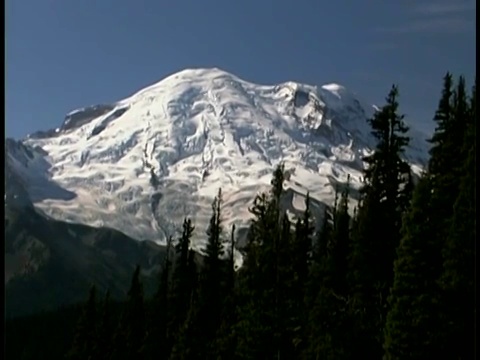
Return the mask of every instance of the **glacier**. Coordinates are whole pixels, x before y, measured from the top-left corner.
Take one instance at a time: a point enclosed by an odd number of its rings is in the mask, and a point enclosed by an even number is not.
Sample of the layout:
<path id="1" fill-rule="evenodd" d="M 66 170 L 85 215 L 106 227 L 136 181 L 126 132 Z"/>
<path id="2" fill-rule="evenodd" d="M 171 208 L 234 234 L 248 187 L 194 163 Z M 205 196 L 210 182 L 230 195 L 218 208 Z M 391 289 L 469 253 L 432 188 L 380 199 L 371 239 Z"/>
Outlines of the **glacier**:
<path id="1" fill-rule="evenodd" d="M 194 248 L 200 249 L 205 239 L 205 232 L 211 213 L 211 201 L 221 187 L 223 195 L 223 222 L 226 232 L 233 223 L 244 233 L 251 217 L 248 211 L 256 194 L 269 189 L 273 168 L 283 161 L 288 174 L 284 206 L 292 217 L 303 210 L 305 193 L 310 192 L 314 214 L 321 217 L 324 205 L 333 203 L 336 185 L 345 184 L 349 174 L 354 204 L 356 192 L 360 186 L 363 166 L 362 157 L 370 152 L 375 145 L 367 120 L 377 110 L 339 84 L 318 86 L 289 82 L 273 85 L 261 85 L 248 82 L 218 68 L 205 69 L 187 69 L 174 74 L 118 102 L 81 108 L 70 112 L 59 128 L 35 133 L 19 141 L 8 139 L 6 143 L 5 165 L 7 174 L 5 199 L 17 199 L 19 204 L 31 203 L 39 211 L 57 220 L 116 229 L 137 240 L 150 240 L 163 244 L 168 236 L 176 234 L 185 216 L 191 217 L 196 227 Z M 427 135 L 409 126 L 411 141 L 405 157 L 418 175 L 427 162 Z"/>

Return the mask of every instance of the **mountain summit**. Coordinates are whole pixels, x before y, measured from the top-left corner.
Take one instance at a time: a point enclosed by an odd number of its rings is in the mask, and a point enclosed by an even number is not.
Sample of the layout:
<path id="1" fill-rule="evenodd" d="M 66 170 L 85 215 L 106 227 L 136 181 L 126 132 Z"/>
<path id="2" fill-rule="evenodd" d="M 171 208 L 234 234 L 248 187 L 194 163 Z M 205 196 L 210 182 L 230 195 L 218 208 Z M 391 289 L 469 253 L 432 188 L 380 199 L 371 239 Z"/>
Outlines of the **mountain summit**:
<path id="1" fill-rule="evenodd" d="M 252 84 L 220 69 L 185 69 L 116 103 L 86 107 L 69 113 L 59 128 L 35 133 L 20 141 L 8 139 L 6 143 L 6 205 L 31 206 L 53 219 L 92 226 L 113 228 L 139 240 L 151 240 L 161 243 L 178 228 L 185 216 L 192 217 L 199 237 L 206 229 L 211 212 L 210 204 L 218 189 L 222 189 L 224 200 L 224 224 L 229 227 L 234 221 L 238 228 L 245 228 L 250 217 L 247 210 L 256 194 L 269 186 L 273 168 L 283 160 L 289 176 L 285 186 L 287 190 L 285 206 L 292 213 L 302 210 L 304 196 L 308 190 L 318 212 L 322 203 L 332 204 L 337 183 L 345 183 L 349 173 L 353 191 L 359 187 L 363 164 L 361 158 L 375 146 L 367 121 L 376 107 L 367 105 L 341 85 L 331 84 L 318 87 L 292 82 L 269 86 Z M 409 134 L 412 139 L 406 157 L 416 172 L 423 166 L 428 156 L 423 133 L 411 129 Z"/>

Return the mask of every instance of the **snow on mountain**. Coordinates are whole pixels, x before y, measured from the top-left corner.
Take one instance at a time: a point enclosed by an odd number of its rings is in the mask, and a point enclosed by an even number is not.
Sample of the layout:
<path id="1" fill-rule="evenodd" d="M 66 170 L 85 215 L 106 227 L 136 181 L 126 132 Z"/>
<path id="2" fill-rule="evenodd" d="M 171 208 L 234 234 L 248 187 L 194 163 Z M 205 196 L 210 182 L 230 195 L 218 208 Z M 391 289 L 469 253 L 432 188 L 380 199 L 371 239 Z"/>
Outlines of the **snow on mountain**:
<path id="1" fill-rule="evenodd" d="M 195 221 L 197 237 L 203 235 L 211 215 L 211 203 L 218 189 L 222 189 L 224 200 L 224 223 L 227 228 L 235 221 L 238 228 L 247 225 L 250 218 L 248 209 L 257 193 L 268 189 L 274 167 L 283 160 L 289 173 L 285 206 L 293 213 L 303 210 L 303 197 L 309 190 L 317 213 L 321 212 L 321 203 L 332 203 L 336 183 L 344 183 L 350 173 L 353 190 L 360 186 L 362 158 L 375 143 L 366 120 L 375 110 L 339 84 L 331 84 L 318 87 L 292 82 L 271 86 L 252 84 L 219 69 L 190 69 L 174 74 L 114 104 L 83 108 L 68 114 L 62 126 L 56 130 L 33 134 L 20 142 L 11 141 L 6 148 L 6 167 L 19 178 L 35 207 L 53 218 L 97 227 L 105 226 L 119 230 L 136 239 L 148 239 L 161 242 L 179 226 L 186 215 Z M 406 157 L 418 173 L 427 158 L 425 135 L 412 129 L 410 134 L 413 138 Z"/>

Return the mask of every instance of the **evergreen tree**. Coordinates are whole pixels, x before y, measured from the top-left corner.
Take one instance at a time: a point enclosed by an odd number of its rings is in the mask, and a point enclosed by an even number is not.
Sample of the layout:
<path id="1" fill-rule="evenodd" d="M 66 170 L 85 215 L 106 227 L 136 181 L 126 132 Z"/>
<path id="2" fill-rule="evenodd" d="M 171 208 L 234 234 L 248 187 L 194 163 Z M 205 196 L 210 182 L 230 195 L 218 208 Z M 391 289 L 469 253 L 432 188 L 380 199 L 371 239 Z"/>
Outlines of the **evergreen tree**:
<path id="1" fill-rule="evenodd" d="M 220 322 L 221 311 L 225 295 L 223 288 L 225 280 L 224 267 L 221 258 L 224 252 L 222 237 L 223 230 L 221 209 L 222 205 L 222 193 L 220 188 L 212 204 L 212 214 L 207 232 L 207 243 L 205 251 L 204 265 L 202 269 L 198 309 L 197 309 L 194 320 L 196 322 L 191 326 L 196 326 L 198 331 L 195 341 L 199 344 L 196 354 L 197 359 L 211 359 L 215 350 L 212 346 L 216 337 Z"/>
<path id="2" fill-rule="evenodd" d="M 402 239 L 397 251 L 398 256 L 395 262 L 395 275 L 390 300 L 391 309 L 388 314 L 386 323 L 385 342 L 386 359 L 413 359 L 438 358 L 442 357 L 442 337 L 437 331 L 441 331 L 439 313 L 440 309 L 438 306 L 441 294 L 437 282 L 439 271 L 438 260 L 440 256 L 438 244 L 432 233 L 431 215 L 436 210 L 432 208 L 431 197 L 431 185 L 428 177 L 423 177 L 415 190 L 411 208 L 405 219 Z"/>
<path id="3" fill-rule="evenodd" d="M 285 178 L 284 165 L 280 164 L 274 171 L 271 191 L 267 194 L 262 194 L 256 197 L 250 211 L 253 217 L 248 235 L 244 265 L 239 274 L 238 321 L 234 328 L 237 334 L 237 344 L 235 356 L 239 359 L 247 359 L 289 357 L 281 352 L 284 345 L 291 346 L 291 342 L 282 345 L 283 334 L 281 309 L 284 305 L 284 299 L 281 290 L 282 281 L 280 268 L 282 249 L 281 244 L 290 243 L 289 233 L 282 224 L 289 224 L 288 219 L 283 218 L 280 206 L 283 193 L 283 183 Z"/>
<path id="4" fill-rule="evenodd" d="M 314 230 L 312 214 L 310 208 L 310 196 L 308 192 L 305 199 L 305 210 L 302 217 L 298 219 L 295 228 L 295 233 L 291 246 L 286 242 L 282 242 L 283 254 L 280 264 L 282 273 L 280 278 L 284 279 L 281 284 L 285 283 L 286 287 L 280 291 L 286 295 L 287 308 L 284 315 L 290 315 L 284 319 L 285 325 L 285 339 L 281 342 L 286 344 L 291 341 L 289 356 L 296 358 L 302 353 L 306 345 L 308 314 L 305 310 L 307 293 L 306 291 L 309 278 L 309 266 L 311 262 L 312 242 L 312 238 Z M 284 225 L 284 232 L 290 233 L 290 223 Z M 285 214 L 284 219 L 288 220 Z"/>
<path id="5" fill-rule="evenodd" d="M 341 195 L 340 201 L 336 209 L 334 225 L 330 247 L 333 272 L 332 273 L 332 290 L 337 294 L 344 297 L 347 295 L 348 287 L 347 283 L 348 263 L 350 252 L 350 225 L 351 219 L 349 213 L 349 202 L 350 178 L 348 175 L 347 179 L 347 183 Z"/>
<path id="6" fill-rule="evenodd" d="M 448 163 L 444 163 L 450 159 L 450 150 L 449 131 L 453 126 L 453 108 L 452 104 L 453 92 L 453 79 L 451 73 L 447 72 L 443 81 L 443 88 L 440 101 L 433 120 L 436 122 L 436 126 L 434 134 L 429 141 L 432 145 L 432 146 L 429 152 L 430 156 L 428 167 L 428 171 L 433 180 L 436 176 L 436 175 L 444 173 L 448 167 Z"/>
<path id="7" fill-rule="evenodd" d="M 188 316 L 181 330 L 179 341 L 176 345 L 174 351 L 174 359 L 208 359 L 212 358 L 215 351 L 214 346 L 218 329 L 220 324 L 222 307 L 225 295 L 223 291 L 223 287 L 225 282 L 224 273 L 224 269 L 221 258 L 223 252 L 221 216 L 222 196 L 220 189 L 212 204 L 212 214 L 207 232 L 207 243 L 205 251 L 205 255 L 201 269 L 198 297 L 191 305 Z"/>
<path id="8" fill-rule="evenodd" d="M 474 282 L 474 258 L 475 218 L 474 198 L 475 192 L 474 157 L 474 117 L 466 99 L 464 79 L 460 77 L 457 87 L 453 90 L 452 77 L 448 72 L 444 79 L 444 86 L 438 108 L 434 119 L 438 124 L 431 140 L 432 146 L 428 170 L 416 189 L 411 209 L 404 223 L 402 242 L 398 250 L 398 258 L 395 264 L 395 279 L 390 300 L 392 308 L 388 315 L 385 342 L 387 359 L 413 359 L 443 357 L 463 359 L 473 358 L 474 342 L 473 335 L 475 307 L 473 290 Z M 475 99 L 475 89 L 471 95 Z"/>
<path id="9" fill-rule="evenodd" d="M 104 299 L 102 309 L 101 320 L 98 331 L 98 336 L 96 344 L 95 355 L 95 359 L 110 359 L 112 352 L 113 343 L 112 345 L 113 338 L 112 337 L 114 332 L 113 321 L 111 310 L 110 292 L 107 291 Z"/>
<path id="10" fill-rule="evenodd" d="M 236 288 L 235 259 L 234 255 L 235 247 L 235 226 L 233 223 L 231 233 L 230 247 L 226 270 L 226 278 L 225 295 L 221 319 L 221 323 L 218 332 L 217 331 L 216 349 L 214 358 L 221 359 L 233 359 L 235 354 L 236 338 L 235 333 L 232 331 L 233 327 L 237 320 L 236 307 Z"/>
<path id="11" fill-rule="evenodd" d="M 396 248 L 399 244 L 401 221 L 404 212 L 408 206 L 407 199 L 411 196 L 404 193 L 409 191 L 410 167 L 401 157 L 409 140 L 405 133 L 409 130 L 403 121 L 403 115 L 398 115 L 398 90 L 394 85 L 386 99 L 386 105 L 379 110 L 370 121 L 372 133 L 378 142 L 374 152 L 364 159 L 367 165 L 358 210 L 352 235 L 352 248 L 350 282 L 352 290 L 352 310 L 355 317 L 355 337 L 354 352 L 360 357 L 380 358 L 382 354 L 383 330 L 387 308 L 387 296 L 393 280 L 393 264 Z"/>
<path id="12" fill-rule="evenodd" d="M 82 314 L 79 319 L 72 346 L 67 355 L 67 359 L 94 359 L 95 353 L 95 347 L 97 340 L 97 313 L 96 292 L 96 288 L 93 284 L 89 292 L 89 297 Z"/>
<path id="13" fill-rule="evenodd" d="M 457 120 L 457 122 L 465 122 L 467 126 L 465 130 L 462 150 L 457 152 L 463 154 L 463 161 L 458 164 L 458 173 L 461 174 L 457 180 L 459 186 L 456 197 L 443 251 L 443 260 L 444 270 L 440 281 L 445 292 L 446 300 L 444 310 L 446 317 L 447 330 L 446 339 L 447 348 L 446 353 L 449 357 L 457 359 L 469 359 L 474 357 L 474 347 L 475 343 L 474 334 L 475 296 L 474 292 L 475 282 L 475 247 L 476 227 L 475 198 L 476 183 L 475 174 L 475 138 L 476 126 L 474 105 L 475 101 L 475 87 L 472 92 L 472 105 L 471 109 L 465 109 L 466 103 L 462 93 L 462 78 L 460 78 L 458 89 L 455 104 L 455 117 L 470 117 L 465 120 Z"/>
<path id="14" fill-rule="evenodd" d="M 440 248 L 444 245 L 450 227 L 449 222 L 453 214 L 453 207 L 458 193 L 459 183 L 458 179 L 461 177 L 463 160 L 465 156 L 463 149 L 463 142 L 468 122 L 468 110 L 464 79 L 461 77 L 455 90 L 453 88 L 452 74 L 448 73 L 445 77 L 441 98 L 434 119 L 437 125 L 431 140 L 430 156 L 428 167 L 428 174 L 431 178 L 432 190 L 432 205 L 436 210 L 432 221 L 435 231 L 435 236 L 438 240 Z"/>
<path id="15" fill-rule="evenodd" d="M 170 303 L 171 299 L 170 286 L 172 261 L 171 260 L 171 249 L 173 240 L 172 237 L 168 237 L 166 245 L 166 254 L 162 268 L 160 272 L 158 288 L 152 304 L 152 313 L 149 321 L 148 332 L 146 342 L 145 353 L 148 357 L 158 359 L 168 359 L 171 348 L 171 340 L 168 333 L 168 325 L 170 310 Z"/>
<path id="16" fill-rule="evenodd" d="M 309 285 L 314 287 L 311 291 L 314 295 L 309 311 L 309 339 L 306 351 L 306 358 L 338 359 L 349 359 L 351 355 L 348 350 L 350 346 L 350 338 L 351 326 L 349 320 L 346 279 L 348 267 L 350 219 L 348 212 L 348 201 L 349 187 L 348 183 L 339 200 L 337 191 L 331 225 L 328 216 L 324 221 L 321 242 L 323 246 L 323 254 L 318 260 L 319 264 L 312 264 L 312 276 L 317 280 Z"/>
<path id="17" fill-rule="evenodd" d="M 114 359 L 143 359 L 143 349 L 146 333 L 145 314 L 144 303 L 143 286 L 140 279 L 140 266 L 137 266 L 133 274 L 130 288 L 127 294 L 127 301 L 116 332 L 114 344 L 115 348 L 113 354 Z"/>
<path id="18" fill-rule="evenodd" d="M 194 227 L 190 219 L 186 218 L 183 223 L 183 229 L 181 237 L 176 247 L 177 257 L 173 274 L 172 285 L 172 300 L 171 317 L 169 327 L 171 335 L 175 339 L 178 329 L 181 327 L 187 316 L 192 299 L 192 295 L 196 285 L 196 269 L 193 250 L 190 249 L 191 240 L 194 231 Z"/>

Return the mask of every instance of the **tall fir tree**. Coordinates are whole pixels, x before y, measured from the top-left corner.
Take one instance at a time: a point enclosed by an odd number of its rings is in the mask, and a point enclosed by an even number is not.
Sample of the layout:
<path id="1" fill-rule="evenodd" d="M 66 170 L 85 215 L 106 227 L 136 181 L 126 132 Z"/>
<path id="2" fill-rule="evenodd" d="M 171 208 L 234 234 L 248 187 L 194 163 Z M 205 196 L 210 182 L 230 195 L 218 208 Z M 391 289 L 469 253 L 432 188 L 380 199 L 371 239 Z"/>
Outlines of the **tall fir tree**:
<path id="1" fill-rule="evenodd" d="M 364 184 L 361 190 L 361 198 L 356 216 L 354 230 L 352 237 L 351 271 L 349 275 L 352 291 L 352 309 L 355 316 L 355 332 L 356 340 L 353 347 L 355 353 L 360 357 L 378 358 L 382 356 L 383 331 L 387 309 L 387 297 L 393 281 L 393 265 L 396 249 L 400 240 L 401 219 L 408 206 L 410 195 L 404 193 L 411 190 L 408 184 L 411 178 L 409 165 L 401 158 L 410 139 L 405 135 L 408 129 L 403 120 L 403 115 L 398 114 L 398 89 L 394 84 L 386 99 L 386 103 L 374 116 L 370 121 L 373 136 L 377 139 L 377 145 L 372 154 L 364 158 L 367 166 L 364 172 Z"/>
<path id="2" fill-rule="evenodd" d="M 474 197 L 475 193 L 474 156 L 468 156 L 474 153 L 474 126 L 473 106 L 468 106 L 464 78 L 460 78 L 454 91 L 451 73 L 446 73 L 442 93 L 434 119 L 437 124 L 432 140 L 431 156 L 426 173 L 416 189 L 410 211 L 404 222 L 402 241 L 398 250 L 398 258 L 395 264 L 395 279 L 390 299 L 391 307 L 387 320 L 385 347 L 387 359 L 414 359 L 444 357 L 459 359 L 473 358 L 474 342 L 473 336 L 475 307 L 473 290 L 474 278 L 474 258 L 475 218 Z M 473 89 L 472 100 L 476 96 Z"/>
<path id="3" fill-rule="evenodd" d="M 72 346 L 66 357 L 71 360 L 82 359 L 95 359 L 95 348 L 97 341 L 97 302 L 96 297 L 97 292 L 96 287 L 92 285 L 89 292 L 88 300 L 85 305 L 82 314 L 79 318 Z"/>
<path id="4" fill-rule="evenodd" d="M 338 204 L 336 208 L 334 225 L 330 247 L 333 272 L 332 289 L 336 294 L 343 297 L 347 296 L 348 291 L 347 276 L 349 267 L 348 263 L 350 255 L 350 226 L 351 218 L 349 212 L 350 175 L 348 175 L 346 185 L 342 193 Z"/>
<path id="5" fill-rule="evenodd" d="M 351 328 L 349 321 L 348 304 L 346 281 L 348 267 L 350 219 L 348 211 L 349 186 L 347 180 L 347 185 L 338 200 L 338 190 L 337 188 L 331 223 L 329 218 L 324 219 L 324 223 L 320 241 L 324 244 L 321 257 L 317 258 L 318 264 L 313 263 L 311 275 L 314 281 L 309 282 L 312 288 L 309 293 L 315 294 L 309 308 L 309 329 L 308 346 L 305 351 L 305 358 L 340 359 L 349 359 L 351 355 L 349 351 L 350 341 L 349 335 Z"/>
<path id="6" fill-rule="evenodd" d="M 447 72 L 443 80 L 443 87 L 441 97 L 433 120 L 437 124 L 432 138 L 428 140 L 432 145 L 429 152 L 430 156 L 428 167 L 428 172 L 433 179 L 439 174 L 443 174 L 448 168 L 448 163 L 446 163 L 450 158 L 450 150 L 449 131 L 453 126 L 453 108 L 452 104 L 453 92 L 453 78 L 451 73 Z"/>
<path id="7" fill-rule="evenodd" d="M 172 298 L 171 302 L 172 306 L 170 311 L 169 332 L 174 339 L 187 316 L 196 284 L 196 267 L 194 259 L 194 255 L 190 247 L 194 230 L 195 229 L 190 218 L 185 218 L 183 222 L 183 228 L 181 236 L 175 248 L 177 254 L 173 271 L 172 280 Z"/>
<path id="8" fill-rule="evenodd" d="M 312 239 L 314 230 L 313 218 L 311 210 L 311 202 L 309 193 L 306 194 L 305 201 L 305 209 L 302 215 L 296 221 L 294 234 L 291 234 L 291 225 L 286 214 L 283 215 L 282 233 L 279 244 L 279 258 L 278 265 L 279 271 L 280 310 L 281 316 L 279 327 L 282 333 L 281 344 L 281 354 L 289 358 L 298 358 L 303 352 L 307 344 L 307 331 L 308 315 L 305 309 L 307 298 L 307 286 L 309 278 L 309 266 L 311 262 Z"/>
<path id="9" fill-rule="evenodd" d="M 166 253 L 163 265 L 160 270 L 158 287 L 151 306 L 151 315 L 148 322 L 148 330 L 146 341 L 146 345 L 144 349 L 144 353 L 148 358 L 163 359 L 168 359 L 170 354 L 172 343 L 169 335 L 169 316 L 171 309 L 171 287 L 172 265 L 171 254 L 173 238 L 168 236 L 166 246 Z"/>
<path id="10" fill-rule="evenodd" d="M 144 299 L 143 286 L 140 277 L 140 266 L 137 265 L 133 274 L 129 291 L 127 293 L 127 299 L 124 307 L 115 336 L 113 356 L 114 359 L 144 359 L 143 348 L 145 343 L 146 331 L 146 325 Z"/>
<path id="11" fill-rule="evenodd" d="M 253 217 L 249 231 L 245 253 L 244 265 L 239 274 L 238 321 L 234 328 L 237 335 L 237 343 L 235 355 L 238 359 L 276 358 L 284 356 L 281 342 L 283 338 L 281 312 L 283 301 L 281 290 L 281 274 L 279 266 L 282 251 L 281 244 L 290 244 L 290 231 L 285 239 L 286 231 L 282 231 L 285 217 L 282 215 L 281 206 L 285 176 L 284 164 L 280 164 L 275 170 L 271 184 L 272 188 L 268 194 L 261 194 L 256 197 L 250 211 Z"/>
<path id="12" fill-rule="evenodd" d="M 237 320 L 236 305 L 236 284 L 235 261 L 235 246 L 236 242 L 235 237 L 235 224 L 232 225 L 230 240 L 230 245 L 226 267 L 226 274 L 225 295 L 222 307 L 222 313 L 220 325 L 216 335 L 215 352 L 212 357 L 218 359 L 234 359 L 236 340 L 236 334 L 232 331 L 233 327 Z"/>
<path id="13" fill-rule="evenodd" d="M 102 311 L 100 323 L 98 329 L 98 333 L 95 350 L 95 359 L 110 359 L 112 354 L 114 326 L 114 321 L 111 306 L 110 291 L 107 290 L 103 302 L 102 307 Z"/>
<path id="14" fill-rule="evenodd" d="M 213 358 L 215 351 L 214 345 L 218 329 L 220 325 L 222 305 L 226 295 L 224 291 L 225 279 L 225 265 L 222 259 L 224 252 L 222 235 L 223 231 L 222 220 L 222 192 L 219 188 L 217 195 L 214 199 L 212 205 L 212 214 L 207 232 L 207 242 L 205 250 L 204 264 L 202 268 L 199 297 L 198 308 L 195 314 L 194 324 L 197 328 L 198 333 L 195 340 L 197 344 L 196 355 L 196 359 L 208 359 Z"/>
<path id="15" fill-rule="evenodd" d="M 440 258 L 440 251 L 432 230 L 431 216 L 436 210 L 432 208 L 431 195 L 431 186 L 429 178 L 425 176 L 420 181 L 415 190 L 410 211 L 406 215 L 402 231 L 403 236 L 397 251 L 398 256 L 395 262 L 394 269 L 395 273 L 393 286 L 389 300 L 391 308 L 387 316 L 384 347 L 387 360 L 438 358 L 442 357 L 442 343 L 441 324 L 439 302 L 442 301 L 441 294 L 437 281 L 439 273 L 438 259 Z"/>
<path id="16" fill-rule="evenodd" d="M 463 93 L 464 83 L 460 77 L 455 103 L 455 116 L 460 118 L 455 121 L 466 125 L 463 137 L 463 146 L 457 149 L 457 155 L 462 154 L 457 163 L 458 183 L 457 195 L 453 207 L 453 212 L 448 224 L 445 243 L 443 249 L 443 272 L 440 281 L 446 297 L 444 309 L 447 333 L 445 342 L 447 346 L 445 354 L 452 358 L 459 359 L 469 359 L 474 357 L 475 340 L 474 336 L 475 296 L 474 292 L 475 282 L 475 254 L 476 222 L 475 197 L 476 193 L 475 162 L 476 145 L 475 136 L 476 130 L 475 107 L 475 86 L 472 91 L 470 108 L 467 108 L 467 102 Z"/>

